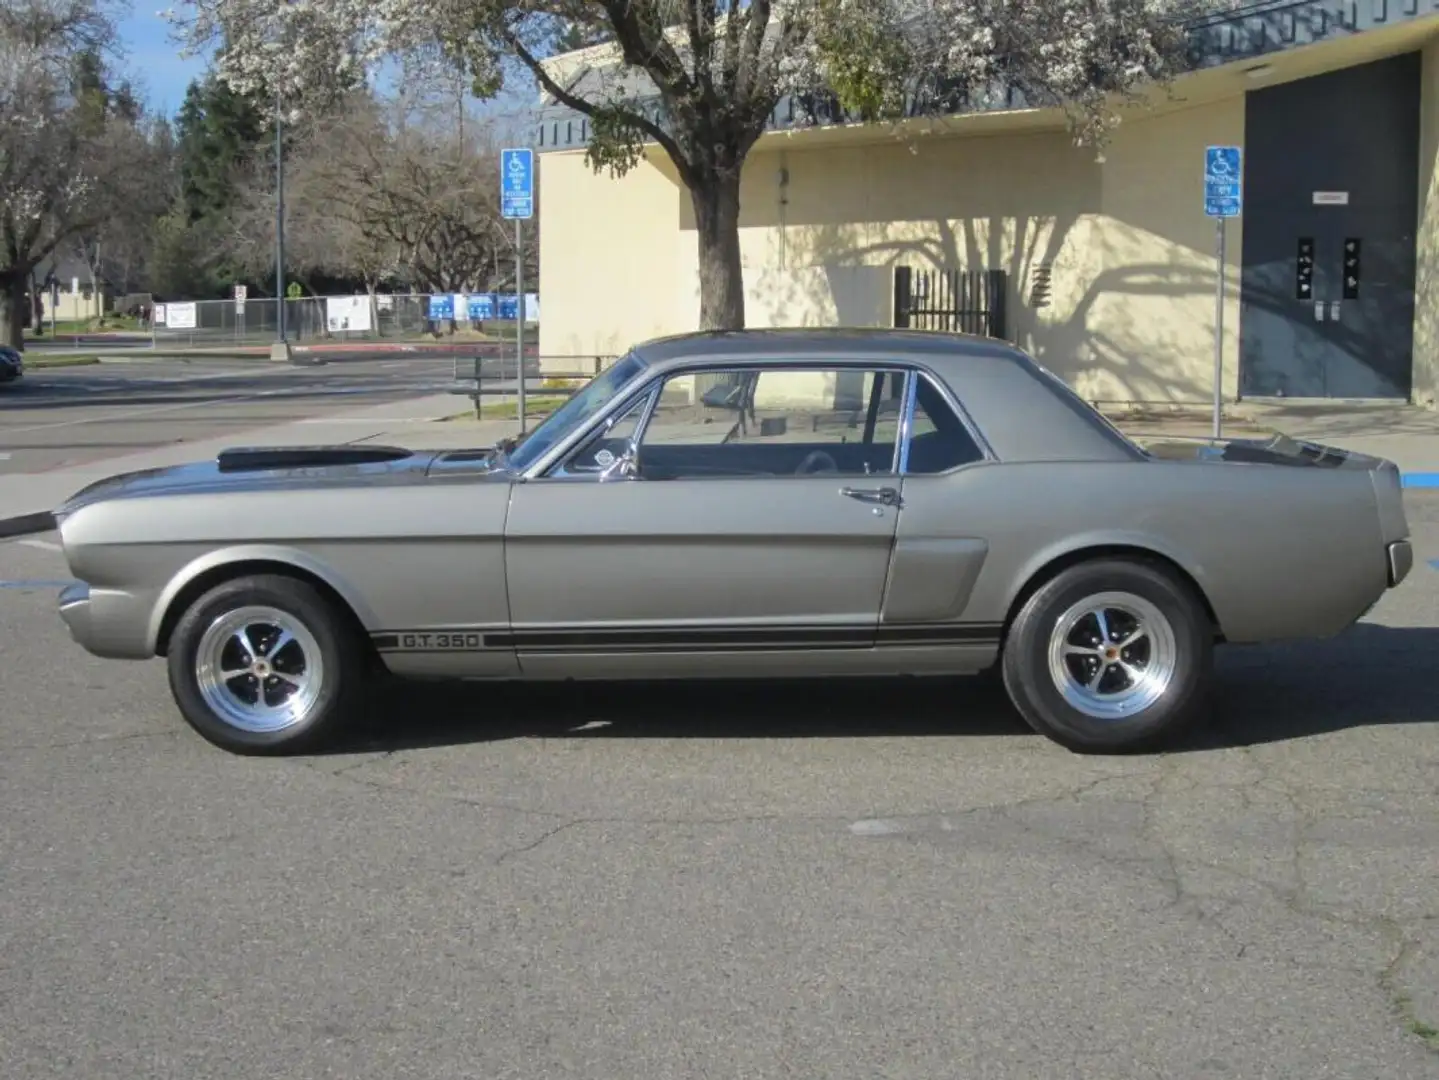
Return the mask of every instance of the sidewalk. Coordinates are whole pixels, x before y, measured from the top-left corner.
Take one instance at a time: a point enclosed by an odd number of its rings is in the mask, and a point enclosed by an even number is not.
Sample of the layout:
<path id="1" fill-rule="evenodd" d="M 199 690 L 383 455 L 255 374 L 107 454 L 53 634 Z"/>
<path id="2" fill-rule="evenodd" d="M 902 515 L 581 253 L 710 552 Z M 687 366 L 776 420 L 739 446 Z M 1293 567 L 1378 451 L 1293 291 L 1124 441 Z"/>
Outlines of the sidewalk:
<path id="1" fill-rule="evenodd" d="M 439 394 L 327 416 L 286 423 L 236 436 L 188 442 L 47 473 L 0 475 L 0 538 L 48 529 L 44 515 L 82 487 L 116 473 L 167 466 L 214 457 L 220 450 L 237 445 L 279 446 L 387 443 L 422 450 L 486 447 L 519 430 L 516 420 L 475 420 L 469 400 L 462 395 Z M 1387 458 L 1399 465 L 1406 488 L 1439 488 L 1439 414 L 1410 406 L 1306 404 L 1281 406 L 1242 406 L 1223 422 L 1223 437 L 1266 438 L 1277 432 Z M 1211 419 L 1201 410 L 1150 410 L 1110 414 L 1120 428 L 1135 438 L 1178 437 L 1209 438 Z M 530 430 L 541 421 L 531 417 Z"/>

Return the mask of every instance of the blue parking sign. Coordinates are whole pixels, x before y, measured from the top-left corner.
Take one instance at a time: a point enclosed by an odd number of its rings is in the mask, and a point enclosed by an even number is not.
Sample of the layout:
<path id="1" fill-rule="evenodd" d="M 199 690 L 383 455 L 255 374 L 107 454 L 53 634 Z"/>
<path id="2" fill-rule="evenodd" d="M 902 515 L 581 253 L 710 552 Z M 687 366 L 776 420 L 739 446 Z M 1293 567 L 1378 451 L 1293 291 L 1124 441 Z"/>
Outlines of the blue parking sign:
<path id="1" fill-rule="evenodd" d="M 1240 146 L 1208 146 L 1205 155 L 1204 200 L 1206 216 L 1218 218 L 1238 216 L 1242 213 L 1242 152 Z"/>
<path id="2" fill-rule="evenodd" d="M 533 215 L 533 153 L 529 148 L 517 149 L 503 149 L 501 156 L 501 206 L 503 219 L 530 219 Z"/>

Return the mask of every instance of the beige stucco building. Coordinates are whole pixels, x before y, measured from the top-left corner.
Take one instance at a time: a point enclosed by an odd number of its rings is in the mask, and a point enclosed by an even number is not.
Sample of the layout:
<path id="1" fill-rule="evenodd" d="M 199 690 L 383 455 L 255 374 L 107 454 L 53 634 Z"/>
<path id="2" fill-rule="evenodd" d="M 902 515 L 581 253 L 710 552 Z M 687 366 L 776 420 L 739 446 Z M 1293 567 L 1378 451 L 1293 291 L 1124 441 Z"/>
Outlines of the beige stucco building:
<path id="1" fill-rule="evenodd" d="M 1204 214 L 1205 147 L 1229 143 L 1245 148 L 1245 213 L 1227 223 L 1222 382 L 1226 397 L 1409 398 L 1432 406 L 1439 374 L 1439 174 L 1439 18 L 1413 0 L 1365 0 L 1348 26 L 1308 1 L 1266 8 L 1261 25 L 1223 18 L 1205 30 L 1218 55 L 1126 115 L 1103 152 L 1072 146 L 1061 114 L 1017 108 L 899 124 L 785 128 L 782 121 L 759 141 L 743 173 L 741 233 L 748 325 L 896 325 L 895 268 L 1005 271 L 1002 335 L 1025 347 L 1092 401 L 1208 402 L 1212 394 L 1216 321 L 1217 222 Z M 688 195 L 659 147 L 623 179 L 592 170 L 584 161 L 584 118 L 551 107 L 543 116 L 536 161 L 542 206 L 540 355 L 550 369 L 573 369 L 578 357 L 616 354 L 642 338 L 694 329 L 698 318 L 697 241 Z"/>

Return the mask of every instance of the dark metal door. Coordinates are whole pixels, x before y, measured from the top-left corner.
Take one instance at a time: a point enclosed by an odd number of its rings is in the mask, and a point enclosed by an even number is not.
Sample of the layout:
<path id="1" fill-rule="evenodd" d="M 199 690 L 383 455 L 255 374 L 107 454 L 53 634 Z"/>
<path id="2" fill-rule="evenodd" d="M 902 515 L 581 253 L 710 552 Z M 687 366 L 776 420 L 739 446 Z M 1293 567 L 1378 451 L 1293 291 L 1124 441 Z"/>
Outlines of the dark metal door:
<path id="1" fill-rule="evenodd" d="M 1248 396 L 1407 398 L 1411 388 L 1417 206 L 1419 55 L 1407 55 L 1251 93 L 1247 100 L 1244 234 L 1240 340 L 1241 393 Z"/>

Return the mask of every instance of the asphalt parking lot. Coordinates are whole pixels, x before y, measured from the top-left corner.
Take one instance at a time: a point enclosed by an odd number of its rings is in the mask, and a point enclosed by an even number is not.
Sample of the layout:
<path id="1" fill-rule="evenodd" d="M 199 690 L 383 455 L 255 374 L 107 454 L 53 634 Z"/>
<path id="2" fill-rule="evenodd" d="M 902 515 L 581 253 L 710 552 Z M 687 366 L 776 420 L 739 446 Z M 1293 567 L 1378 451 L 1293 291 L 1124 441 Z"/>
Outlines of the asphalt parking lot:
<path id="1" fill-rule="evenodd" d="M 982 1078 L 1439 1078 L 1439 568 L 1439 494 L 1409 498 L 1419 560 L 1413 574 L 1347 635 L 1322 643 L 1221 653 L 1222 715 L 1193 744 L 1162 756 L 1077 757 L 1028 732 L 993 692 L 967 683 L 532 689 L 400 687 L 376 702 L 364 730 L 339 754 L 273 761 L 228 757 L 188 732 L 170 705 L 163 666 L 93 660 L 70 644 L 52 606 L 66 572 L 49 535 L 0 545 L 0 1075 L 7 1077 L 669 1078 L 707 1076 Z"/>
<path id="2" fill-rule="evenodd" d="M 331 360 L 322 364 L 286 365 L 260 361 L 137 361 L 55 369 L 36 368 L 14 383 L 0 386 L 0 472 L 41 472 L 137 452 L 178 442 L 228 435 L 302 419 L 322 419 L 328 413 L 445 391 L 454 386 L 454 361 L 449 357 L 414 356 L 371 360 Z M 467 400 L 457 396 L 456 412 L 463 412 Z"/>

